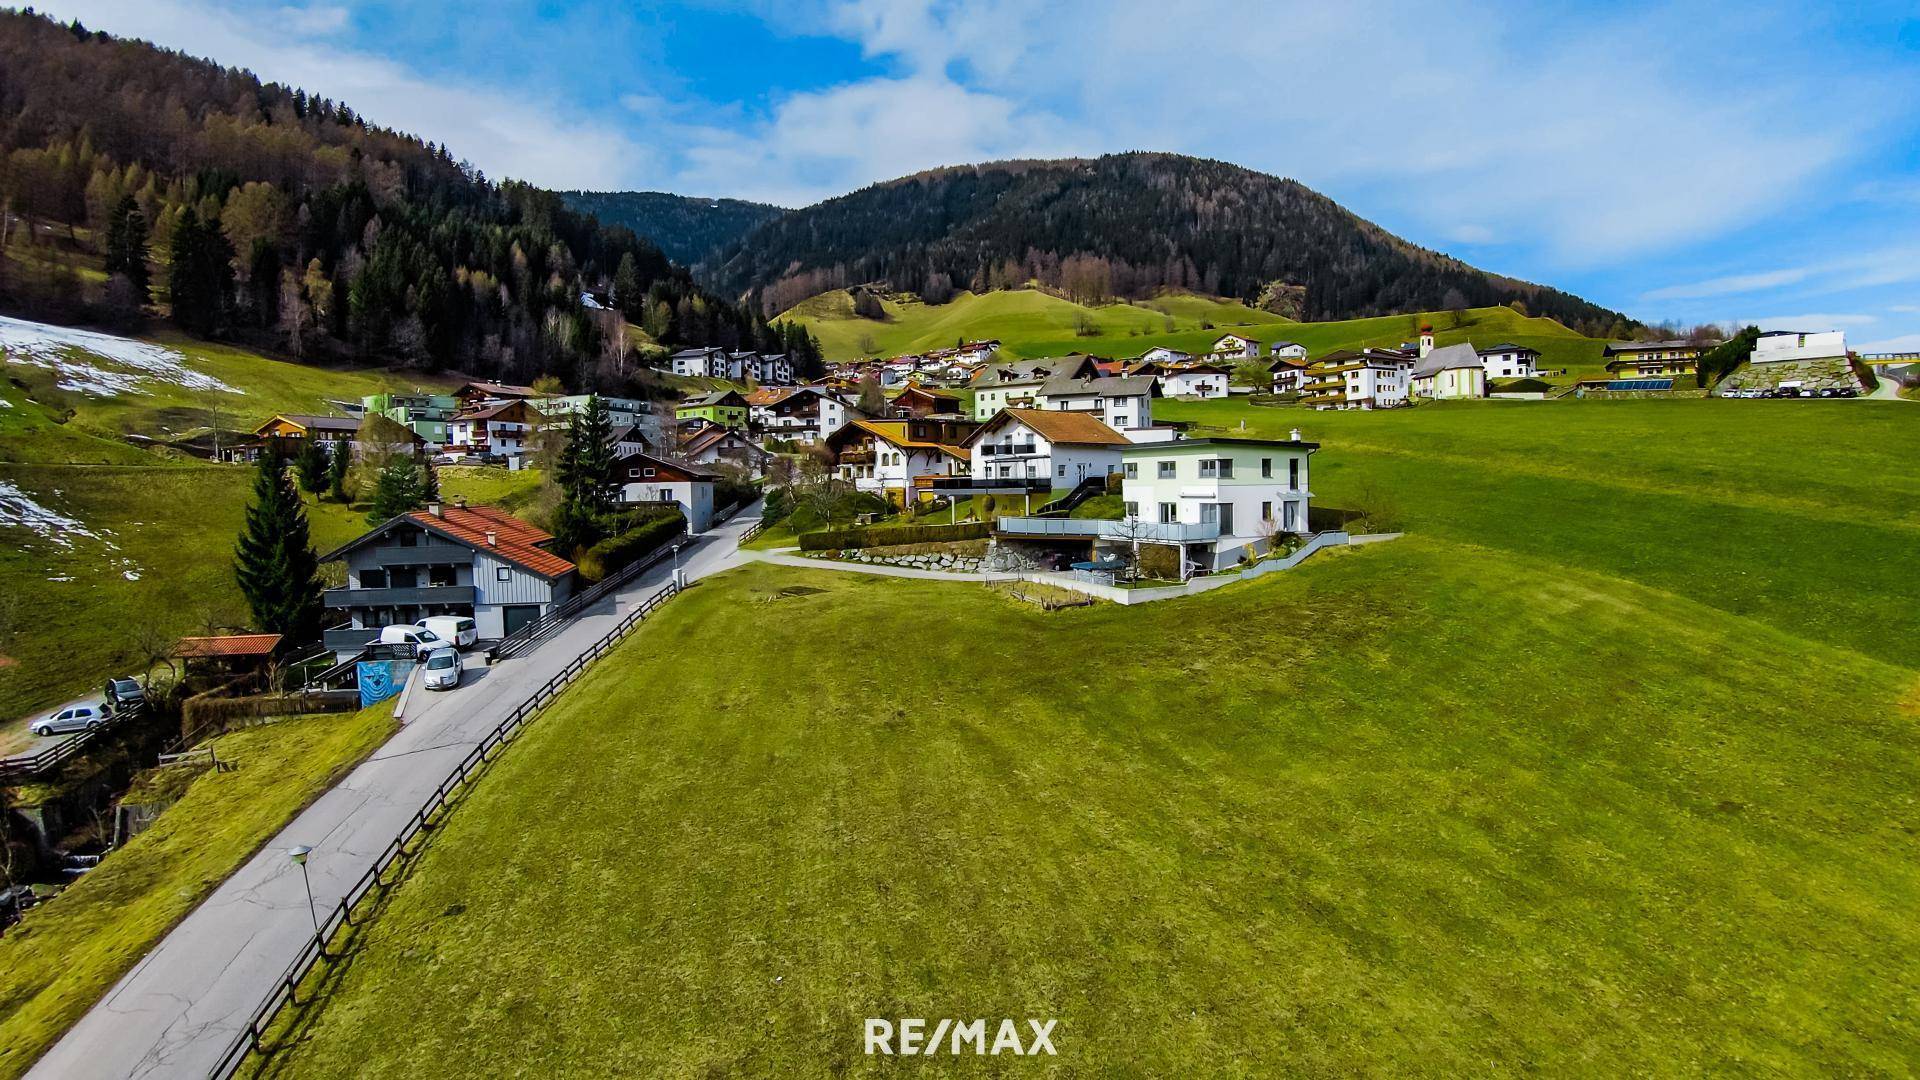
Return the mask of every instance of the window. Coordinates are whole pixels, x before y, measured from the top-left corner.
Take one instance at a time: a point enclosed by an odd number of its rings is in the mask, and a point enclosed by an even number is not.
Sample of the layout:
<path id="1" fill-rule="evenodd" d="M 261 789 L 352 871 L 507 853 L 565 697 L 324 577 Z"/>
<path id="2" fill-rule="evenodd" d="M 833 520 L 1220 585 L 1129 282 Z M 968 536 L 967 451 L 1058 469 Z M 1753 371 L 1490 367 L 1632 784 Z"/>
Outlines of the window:
<path id="1" fill-rule="evenodd" d="M 511 580 L 511 571 L 509 567 L 503 565 L 496 567 L 496 580 L 503 582 Z"/>
<path id="2" fill-rule="evenodd" d="M 389 588 L 412 588 L 417 586 L 418 582 L 417 569 L 410 567 L 404 568 L 389 568 L 387 575 Z"/>
<path id="3" fill-rule="evenodd" d="M 1232 478 L 1232 460 L 1223 458 L 1215 459 L 1200 459 L 1199 466 L 1199 474 L 1201 478 Z"/>
<path id="4" fill-rule="evenodd" d="M 641 471 L 638 467 L 628 468 L 628 478 L 637 478 L 641 476 Z"/>
<path id="5" fill-rule="evenodd" d="M 1138 479 L 1138 463 L 1124 463 L 1123 470 L 1124 479 Z"/>
<path id="6" fill-rule="evenodd" d="M 1162 479 L 1171 479 L 1176 477 L 1176 461 L 1165 460 L 1157 462 L 1157 478 Z"/>
<path id="7" fill-rule="evenodd" d="M 1263 501 L 1261 504 L 1261 521 L 1269 522 L 1273 520 L 1272 505 L 1271 501 Z"/>
<path id="8" fill-rule="evenodd" d="M 645 477 L 652 477 L 656 475 L 656 469 L 653 467 L 644 467 L 642 475 Z"/>
<path id="9" fill-rule="evenodd" d="M 1289 490 L 1299 490 L 1301 486 L 1300 477 L 1300 470 L 1301 460 L 1293 457 L 1289 462 Z"/>
<path id="10" fill-rule="evenodd" d="M 1159 522 L 1165 524 L 1170 524 L 1178 521 L 1178 508 L 1176 503 L 1163 502 L 1158 504 Z"/>
<path id="11" fill-rule="evenodd" d="M 1261 474 L 1262 478 L 1272 478 L 1272 462 L 1271 458 L 1262 458 L 1261 463 Z"/>
<path id="12" fill-rule="evenodd" d="M 1128 501 L 1124 503 L 1126 519 L 1137 519 L 1139 515 L 1139 504 L 1135 501 Z"/>
<path id="13" fill-rule="evenodd" d="M 457 584 L 457 569 L 452 565 L 438 564 L 429 567 L 428 582 L 429 586 L 452 586 Z"/>
<path id="14" fill-rule="evenodd" d="M 375 589 L 387 587 L 387 572 L 383 569 L 367 569 L 361 571 L 359 577 L 361 588 Z"/>
<path id="15" fill-rule="evenodd" d="M 1056 475 L 1059 477 L 1066 477 L 1067 467 L 1063 462 L 1057 466 L 1057 471 Z"/>
<path id="16" fill-rule="evenodd" d="M 397 532 L 396 536 L 399 546 L 406 547 L 413 547 L 418 545 L 420 534 L 418 530 L 410 529 L 402 529 Z"/>

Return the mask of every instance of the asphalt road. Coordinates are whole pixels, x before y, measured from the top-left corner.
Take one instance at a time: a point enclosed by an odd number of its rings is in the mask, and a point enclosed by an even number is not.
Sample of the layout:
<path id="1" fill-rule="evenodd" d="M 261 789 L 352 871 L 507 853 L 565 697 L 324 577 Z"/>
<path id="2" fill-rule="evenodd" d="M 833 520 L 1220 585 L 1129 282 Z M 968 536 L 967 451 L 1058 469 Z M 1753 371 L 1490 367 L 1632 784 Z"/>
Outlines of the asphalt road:
<path id="1" fill-rule="evenodd" d="M 323 912 L 333 908 L 462 758 L 530 694 L 616 625 L 631 607 L 661 589 L 672 572 L 665 563 L 603 602 L 524 656 L 467 671 L 457 690 L 435 693 L 415 689 L 402 728 L 385 746 L 309 807 L 169 934 L 63 1037 L 27 1074 L 38 1080 L 146 1077 L 204 1077 L 314 931 L 299 871 L 284 852 L 297 844 L 314 848 L 306 863 L 316 907 Z M 737 538 L 759 515 L 751 507 L 683 551 L 681 563 L 693 579 L 738 565 Z"/>

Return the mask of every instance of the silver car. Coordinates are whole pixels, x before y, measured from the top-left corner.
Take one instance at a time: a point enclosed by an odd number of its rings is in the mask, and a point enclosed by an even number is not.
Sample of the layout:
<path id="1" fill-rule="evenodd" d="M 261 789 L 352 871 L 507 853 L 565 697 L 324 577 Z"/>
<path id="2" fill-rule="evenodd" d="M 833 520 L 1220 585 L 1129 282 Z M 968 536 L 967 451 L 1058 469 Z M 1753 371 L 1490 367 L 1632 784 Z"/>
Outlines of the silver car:
<path id="1" fill-rule="evenodd" d="M 30 724 L 29 729 L 34 735 L 47 736 L 100 728 L 107 722 L 108 716 L 102 705 L 88 704 L 66 708 Z"/>
<path id="2" fill-rule="evenodd" d="M 458 686 L 461 668 L 460 656 L 454 649 L 444 647 L 429 653 L 424 662 L 423 683 L 426 689 L 433 690 L 453 689 Z"/>

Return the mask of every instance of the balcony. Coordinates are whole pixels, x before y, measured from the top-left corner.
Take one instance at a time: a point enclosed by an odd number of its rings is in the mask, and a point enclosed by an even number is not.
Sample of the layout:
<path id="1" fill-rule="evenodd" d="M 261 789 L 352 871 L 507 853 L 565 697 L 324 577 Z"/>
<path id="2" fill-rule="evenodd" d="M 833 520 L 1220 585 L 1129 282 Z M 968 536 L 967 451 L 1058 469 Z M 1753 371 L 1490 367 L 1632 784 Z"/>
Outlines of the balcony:
<path id="1" fill-rule="evenodd" d="M 330 608 L 411 606 L 428 604 L 443 605 L 474 604 L 478 591 L 471 585 L 428 586 L 372 588 L 339 587 L 325 590 L 323 603 Z"/>
<path id="2" fill-rule="evenodd" d="M 323 647 L 338 652 L 349 652 L 356 651 L 375 639 L 379 633 L 379 628 L 359 628 L 344 626 L 323 631 Z"/>
<path id="3" fill-rule="evenodd" d="M 443 541 L 435 540 L 409 546 L 392 544 L 374 549 L 372 555 L 373 564 L 382 567 L 397 566 L 447 564 L 465 566 L 470 565 L 474 554 L 473 550 L 464 546 Z"/>
<path id="4" fill-rule="evenodd" d="M 1216 540 L 1221 535 L 1218 522 L 1182 523 L 1129 522 L 1109 520 L 1023 517 L 1003 517 L 997 521 L 997 531 L 1008 535 L 1101 538 L 1115 540 L 1166 543 L 1200 542 Z"/>
<path id="5" fill-rule="evenodd" d="M 875 463 L 875 453 L 871 450 L 847 450 L 840 453 L 837 460 L 838 465 L 851 465 L 858 466 L 871 465 Z"/>

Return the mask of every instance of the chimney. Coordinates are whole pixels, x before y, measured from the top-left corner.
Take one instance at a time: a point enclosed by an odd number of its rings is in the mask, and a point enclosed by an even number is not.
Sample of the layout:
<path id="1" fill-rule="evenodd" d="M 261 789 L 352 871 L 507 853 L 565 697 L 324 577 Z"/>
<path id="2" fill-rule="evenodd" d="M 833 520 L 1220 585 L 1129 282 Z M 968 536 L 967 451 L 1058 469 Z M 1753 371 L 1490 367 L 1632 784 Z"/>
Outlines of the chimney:
<path id="1" fill-rule="evenodd" d="M 466 507 L 466 497 L 462 494 L 458 494 L 453 497 L 453 507 L 463 509 Z"/>
<path id="2" fill-rule="evenodd" d="M 485 540 L 488 547 L 497 547 L 497 531 L 489 529 L 485 533 Z"/>
<path id="3" fill-rule="evenodd" d="M 427 502 L 425 509 L 428 513 L 435 517 L 442 517 L 442 505 L 438 500 Z"/>

